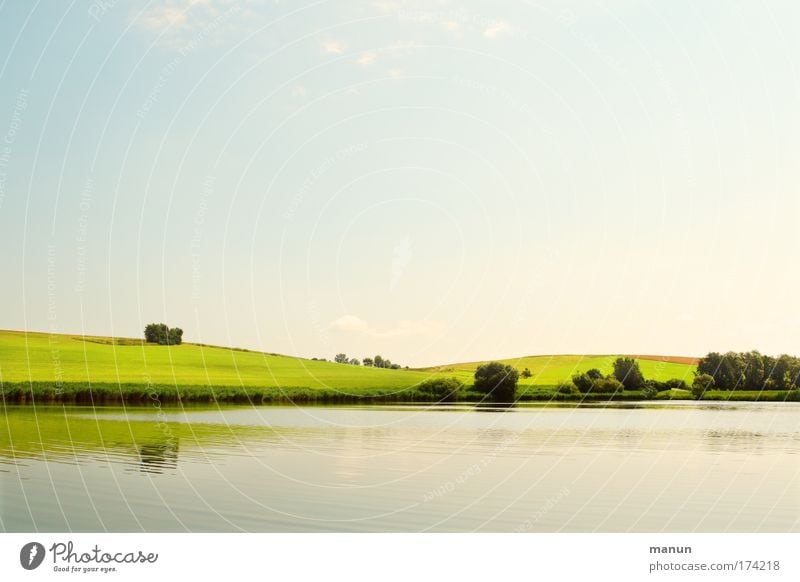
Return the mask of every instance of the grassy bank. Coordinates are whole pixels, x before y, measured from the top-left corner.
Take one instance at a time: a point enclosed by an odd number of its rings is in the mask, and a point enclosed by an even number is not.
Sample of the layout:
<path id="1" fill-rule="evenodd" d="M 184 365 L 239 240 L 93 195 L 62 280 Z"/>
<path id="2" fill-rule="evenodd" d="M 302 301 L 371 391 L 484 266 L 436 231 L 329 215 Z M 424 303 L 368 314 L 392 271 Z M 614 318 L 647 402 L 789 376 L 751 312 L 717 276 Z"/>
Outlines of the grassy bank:
<path id="1" fill-rule="evenodd" d="M 190 385 L 86 383 L 74 382 L 63 383 L 57 386 L 48 382 L 4 383 L 2 387 L 2 398 L 8 403 L 27 404 L 53 404 L 57 403 L 106 405 L 121 404 L 143 405 L 189 403 L 221 403 L 266 404 L 292 403 L 301 404 L 324 403 L 337 404 L 422 403 L 432 403 L 436 401 L 434 397 L 413 387 L 397 391 L 375 388 L 342 389 L 298 387 L 253 387 Z M 638 391 L 626 391 L 611 395 L 598 395 L 594 396 L 557 394 L 551 386 L 519 391 L 516 399 L 522 402 L 575 401 L 642 400 L 642 393 Z M 460 402 L 481 402 L 486 400 L 486 395 L 466 389 L 459 397 Z"/>
<path id="2" fill-rule="evenodd" d="M 0 391 L 6 402 L 122 403 L 138 404 L 187 402 L 274 403 L 363 403 L 430 402 L 433 397 L 418 390 L 419 384 L 432 377 L 457 377 L 470 387 L 475 369 L 481 362 L 470 362 L 419 369 L 392 370 L 332 363 L 268 353 L 195 344 L 164 346 L 147 344 L 137 339 L 0 331 Z M 517 398 L 521 401 L 582 401 L 585 396 L 556 394 L 555 386 L 572 375 L 593 368 L 609 373 L 616 355 L 562 355 L 558 356 L 534 356 L 502 360 L 520 371 L 529 368 L 532 377 L 520 379 Z M 691 383 L 695 367 L 691 359 L 639 355 L 638 360 L 645 377 L 662 381 L 677 377 Z M 797 400 L 796 393 L 739 391 L 733 392 L 712 391 L 704 398 L 710 400 Z M 640 400 L 644 395 L 638 391 L 628 391 L 610 396 L 596 395 L 591 400 Z M 657 394 L 657 399 L 692 399 L 689 391 L 674 390 Z M 483 400 L 483 395 L 467 390 L 459 399 L 470 402 Z"/>

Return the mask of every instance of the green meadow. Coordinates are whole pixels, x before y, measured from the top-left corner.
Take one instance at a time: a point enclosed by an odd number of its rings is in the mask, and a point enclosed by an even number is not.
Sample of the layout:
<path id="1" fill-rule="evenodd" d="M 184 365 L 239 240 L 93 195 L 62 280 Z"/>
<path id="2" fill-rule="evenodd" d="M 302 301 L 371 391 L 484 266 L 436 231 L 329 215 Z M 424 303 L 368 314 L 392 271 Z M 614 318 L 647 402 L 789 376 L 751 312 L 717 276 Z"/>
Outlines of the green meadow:
<path id="1" fill-rule="evenodd" d="M 561 381 L 569 379 L 573 374 L 586 371 L 593 368 L 599 369 L 603 374 L 610 374 L 613 369 L 613 362 L 620 355 L 555 355 L 551 356 L 535 356 L 498 360 L 503 363 L 510 365 L 521 371 L 526 368 L 530 370 L 532 375 L 530 378 L 520 378 L 519 385 L 521 389 L 539 386 L 555 386 Z M 664 381 L 675 378 L 684 380 L 691 385 L 695 366 L 690 364 L 670 362 L 668 358 L 653 357 L 654 359 L 637 358 L 640 368 L 646 378 L 660 381 Z M 477 366 L 486 362 L 480 361 L 425 368 L 426 371 L 447 376 L 454 376 L 469 384 Z"/>
<path id="2" fill-rule="evenodd" d="M 432 377 L 457 377 L 470 386 L 475 368 L 483 362 L 460 363 L 422 369 L 383 369 L 334 363 L 238 349 L 184 343 L 178 346 L 147 344 L 144 340 L 11 331 L 0 331 L 0 381 L 4 397 L 10 401 L 25 401 L 31 397 L 52 401 L 145 401 L 155 399 L 163 401 L 241 401 L 270 402 L 291 400 L 302 402 L 414 401 L 430 399 L 416 390 L 418 384 Z M 557 356 L 534 356 L 502 360 L 521 371 L 528 367 L 532 376 L 520 378 L 518 397 L 522 400 L 545 400 L 553 397 L 555 384 L 594 367 L 610 374 L 615 355 L 561 355 Z M 654 356 L 642 356 L 637 359 L 646 378 L 660 380 L 679 378 L 691 383 L 695 365 Z M 618 396 L 633 399 L 640 397 L 635 391 Z M 479 396 L 466 392 L 465 399 L 476 400 Z M 684 394 L 665 394 L 659 397 L 684 397 Z"/>

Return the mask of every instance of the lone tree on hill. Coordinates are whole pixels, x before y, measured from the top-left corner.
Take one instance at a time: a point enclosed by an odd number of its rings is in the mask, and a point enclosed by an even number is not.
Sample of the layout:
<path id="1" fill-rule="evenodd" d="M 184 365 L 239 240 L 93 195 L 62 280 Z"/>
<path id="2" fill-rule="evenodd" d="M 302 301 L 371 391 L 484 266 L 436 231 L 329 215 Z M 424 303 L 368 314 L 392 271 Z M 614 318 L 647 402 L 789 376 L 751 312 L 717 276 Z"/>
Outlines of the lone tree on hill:
<path id="1" fill-rule="evenodd" d="M 182 342 L 183 329 L 177 327 L 173 328 L 169 328 L 165 323 L 152 323 L 145 326 L 144 334 L 146 342 L 151 343 L 156 343 L 160 345 L 180 345 Z"/>
<path id="2" fill-rule="evenodd" d="M 473 387 L 476 390 L 491 396 L 494 400 L 504 402 L 513 402 L 515 397 L 516 389 L 519 376 L 519 372 L 510 365 L 505 365 L 499 362 L 489 362 L 478 367 L 474 375 L 475 379 Z"/>

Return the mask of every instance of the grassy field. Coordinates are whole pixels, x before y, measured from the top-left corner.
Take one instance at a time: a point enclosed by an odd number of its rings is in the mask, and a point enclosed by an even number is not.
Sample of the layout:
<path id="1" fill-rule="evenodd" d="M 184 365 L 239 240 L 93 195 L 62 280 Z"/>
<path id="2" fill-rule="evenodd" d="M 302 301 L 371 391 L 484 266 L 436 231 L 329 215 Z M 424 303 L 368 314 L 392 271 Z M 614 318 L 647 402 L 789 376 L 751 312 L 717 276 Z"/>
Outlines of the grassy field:
<path id="1" fill-rule="evenodd" d="M 391 370 L 338 364 L 244 350 L 191 344 L 164 346 L 147 344 L 137 339 L 95 337 L 11 331 L 0 331 L 0 379 L 4 396 L 11 401 L 25 400 L 30 391 L 46 400 L 81 401 L 96 399 L 142 401 L 156 395 L 160 400 L 235 401 L 273 402 L 283 400 L 345 402 L 366 400 L 411 401 L 426 399 L 414 387 L 431 376 L 456 376 L 469 386 L 478 361 L 416 370 Z M 535 356 L 504 360 L 519 370 L 530 369 L 533 377 L 520 379 L 519 398 L 526 400 L 546 400 L 553 396 L 553 386 L 577 372 L 597 368 L 606 374 L 611 371 L 614 355 L 563 355 L 559 356 Z M 645 377 L 660 380 L 680 378 L 691 382 L 694 365 L 684 358 L 663 358 L 656 356 L 643 356 L 638 360 Z M 637 393 L 626 393 L 623 398 L 638 398 Z"/>
<path id="2" fill-rule="evenodd" d="M 573 374 L 595 368 L 606 374 L 611 373 L 614 361 L 619 355 L 558 355 L 554 356 L 532 356 L 501 360 L 503 363 L 511 365 L 521 371 L 527 367 L 533 375 L 529 378 L 520 378 L 519 385 L 521 389 L 539 386 L 555 386 L 561 381 L 570 378 Z M 655 356 L 646 356 L 659 359 L 638 359 L 641 371 L 646 378 L 662 381 L 674 378 L 686 380 L 691 385 L 695 364 L 668 361 L 675 359 L 683 360 L 686 358 L 674 358 Z M 466 383 L 470 383 L 476 366 L 486 362 L 470 362 L 435 367 L 424 369 L 432 373 L 458 377 Z"/>
<path id="3" fill-rule="evenodd" d="M 301 386 L 312 388 L 382 388 L 403 390 L 427 378 L 427 373 L 404 370 L 389 370 L 345 365 L 250 351 L 186 344 L 178 346 L 161 346 L 128 339 L 121 340 L 65 335 L 0 331 L 0 379 L 5 382 L 77 382 L 137 384 L 151 382 L 155 384 L 264 387 Z"/>

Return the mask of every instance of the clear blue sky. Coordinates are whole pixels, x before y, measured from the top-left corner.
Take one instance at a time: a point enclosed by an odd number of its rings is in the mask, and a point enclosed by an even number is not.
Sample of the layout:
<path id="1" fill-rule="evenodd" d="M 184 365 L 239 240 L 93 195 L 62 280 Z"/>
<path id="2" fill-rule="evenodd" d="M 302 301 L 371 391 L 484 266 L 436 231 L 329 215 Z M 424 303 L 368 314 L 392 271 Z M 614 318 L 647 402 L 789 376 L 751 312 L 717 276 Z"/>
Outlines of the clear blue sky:
<path id="1" fill-rule="evenodd" d="M 307 356 L 381 354 L 414 365 L 541 353 L 654 353 L 692 355 L 714 350 L 757 348 L 767 353 L 800 352 L 800 314 L 797 309 L 800 200 L 800 7 L 794 2 L 524 2 L 238 2 L 213 0 L 136 3 L 43 0 L 39 2 L 0 2 L 0 328 L 137 337 L 147 322 L 162 321 L 183 327 L 186 339 Z"/>

